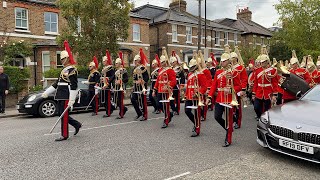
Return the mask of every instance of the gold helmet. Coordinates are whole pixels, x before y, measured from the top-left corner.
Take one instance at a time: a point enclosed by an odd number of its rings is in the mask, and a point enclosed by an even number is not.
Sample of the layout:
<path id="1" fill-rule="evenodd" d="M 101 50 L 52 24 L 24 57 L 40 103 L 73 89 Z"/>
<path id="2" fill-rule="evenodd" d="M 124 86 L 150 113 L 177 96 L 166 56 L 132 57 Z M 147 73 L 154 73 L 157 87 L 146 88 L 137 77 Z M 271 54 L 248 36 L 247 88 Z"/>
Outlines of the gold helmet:
<path id="1" fill-rule="evenodd" d="M 191 68 L 197 65 L 198 65 L 198 64 L 197 60 L 193 58 L 193 59 L 190 60 L 189 64 L 189 68 Z"/>
<path id="2" fill-rule="evenodd" d="M 167 52 L 165 47 L 163 47 L 162 50 L 162 54 L 160 58 L 160 62 L 163 63 L 163 62 L 167 62 L 167 63 L 170 67 L 170 64 Z"/>
<path id="3" fill-rule="evenodd" d="M 211 57 L 210 56 L 207 60 L 207 63 L 212 63 L 213 61 Z"/>
<path id="4" fill-rule="evenodd" d="M 294 50 L 292 50 L 292 58 L 290 60 L 290 64 L 292 65 L 298 63 L 299 63 L 299 61 L 296 55 L 296 51 Z"/>
<path id="5" fill-rule="evenodd" d="M 170 62 L 172 63 L 176 61 L 178 61 L 178 59 L 176 57 L 172 56 L 170 58 Z"/>
<path id="6" fill-rule="evenodd" d="M 231 52 L 230 57 L 231 58 L 238 58 L 238 56 L 236 52 Z"/>
<path id="7" fill-rule="evenodd" d="M 156 65 L 157 64 L 158 66 L 158 62 L 155 58 L 152 62 L 152 65 Z"/>
<path id="8" fill-rule="evenodd" d="M 221 62 L 223 62 L 230 59 L 230 54 L 228 53 L 223 53 L 221 56 Z"/>

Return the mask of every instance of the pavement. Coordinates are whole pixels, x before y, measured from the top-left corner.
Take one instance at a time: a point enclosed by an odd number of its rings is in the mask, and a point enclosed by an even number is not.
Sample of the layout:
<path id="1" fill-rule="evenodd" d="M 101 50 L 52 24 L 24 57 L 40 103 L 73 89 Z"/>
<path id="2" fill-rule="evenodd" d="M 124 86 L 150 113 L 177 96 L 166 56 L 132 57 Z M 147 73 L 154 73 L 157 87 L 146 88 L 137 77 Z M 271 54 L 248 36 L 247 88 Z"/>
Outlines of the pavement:
<path id="1" fill-rule="evenodd" d="M 59 137 L 60 131 L 59 125 L 51 135 L 49 132 L 58 117 L 46 118 L 36 118 L 25 116 L 6 118 L 0 118 L 0 179 L 124 179 L 160 180 L 187 179 L 293 179 L 320 179 L 320 165 L 304 161 L 277 153 L 261 147 L 256 142 L 256 123 L 252 106 L 244 109 L 243 127 L 234 131 L 233 135 L 233 144 L 226 148 L 222 147 L 225 135 L 223 130 L 213 118 L 213 112 L 209 112 L 207 121 L 203 122 L 201 126 L 201 135 L 195 138 L 190 137 L 193 125 L 182 110 L 179 116 L 175 116 L 167 129 L 161 129 L 163 114 L 156 115 L 151 113 L 153 108 L 149 107 L 149 120 L 142 122 L 133 120 L 135 113 L 131 105 L 124 119 L 116 120 L 118 110 L 111 117 L 102 119 L 104 112 L 100 111 L 98 116 L 91 116 L 91 113 L 76 113 L 71 116 L 83 123 L 83 127 L 77 136 L 71 135 L 74 130 L 70 125 L 70 137 L 67 141 L 59 142 L 54 142 L 55 138 Z"/>

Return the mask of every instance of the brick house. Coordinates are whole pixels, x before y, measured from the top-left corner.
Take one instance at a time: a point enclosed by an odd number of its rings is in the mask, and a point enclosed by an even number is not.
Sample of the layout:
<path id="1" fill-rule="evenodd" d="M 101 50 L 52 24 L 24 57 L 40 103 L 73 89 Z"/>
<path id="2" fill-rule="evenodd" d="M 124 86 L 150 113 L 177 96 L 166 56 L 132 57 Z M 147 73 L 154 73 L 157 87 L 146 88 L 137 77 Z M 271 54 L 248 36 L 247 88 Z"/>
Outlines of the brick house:
<path id="1" fill-rule="evenodd" d="M 24 57 L 24 55 L 18 55 L 12 65 L 17 66 L 30 67 L 32 77 L 30 80 L 30 85 L 35 85 L 40 84 L 43 79 L 43 72 L 53 68 L 61 67 L 59 59 L 62 48 L 58 46 L 55 40 L 59 33 L 66 24 L 65 19 L 60 14 L 60 10 L 55 4 L 56 0 L 12 0 L 8 1 L 0 1 L 0 41 L 8 41 L 4 43 L 10 43 L 10 41 L 18 41 L 22 40 L 30 42 L 34 45 L 33 54 L 31 57 Z M 140 15 L 134 13 L 130 13 L 130 21 L 129 36 L 127 40 L 123 41 L 119 41 L 120 48 L 124 53 L 125 64 L 128 65 L 131 58 L 139 52 L 139 48 L 142 47 L 148 58 L 149 56 L 150 47 L 149 40 L 149 19 Z"/>
<path id="2" fill-rule="evenodd" d="M 230 18 L 218 19 L 214 21 L 220 24 L 240 30 L 241 32 L 242 30 L 241 37 L 242 46 L 249 48 L 260 49 L 260 46 L 265 45 L 267 45 L 268 48 L 270 44 L 270 40 L 272 36 L 272 32 L 268 29 L 264 27 L 253 21 L 252 20 L 252 13 L 249 9 L 248 7 L 243 9 L 239 9 L 237 15 L 237 19 L 228 19 Z"/>
<path id="3" fill-rule="evenodd" d="M 157 54 L 161 54 L 161 48 L 166 47 L 169 53 L 174 49 L 184 62 L 188 62 L 192 57 L 193 50 L 197 50 L 198 46 L 198 17 L 191 14 L 186 11 L 187 4 L 185 0 L 177 1 L 173 0 L 169 7 L 169 8 L 160 7 L 148 4 L 142 6 L 134 9 L 131 11 L 133 12 L 150 18 L 149 24 L 150 28 L 151 59 Z M 229 44 L 232 46 L 240 44 L 241 42 L 239 38 L 242 31 L 234 28 L 222 25 L 213 21 L 207 20 L 207 26 L 206 31 L 207 37 L 207 41 L 205 42 L 205 33 L 204 20 L 202 20 L 202 29 L 201 48 L 204 49 L 206 45 L 210 52 L 214 52 L 218 60 L 224 49 L 224 44 Z"/>

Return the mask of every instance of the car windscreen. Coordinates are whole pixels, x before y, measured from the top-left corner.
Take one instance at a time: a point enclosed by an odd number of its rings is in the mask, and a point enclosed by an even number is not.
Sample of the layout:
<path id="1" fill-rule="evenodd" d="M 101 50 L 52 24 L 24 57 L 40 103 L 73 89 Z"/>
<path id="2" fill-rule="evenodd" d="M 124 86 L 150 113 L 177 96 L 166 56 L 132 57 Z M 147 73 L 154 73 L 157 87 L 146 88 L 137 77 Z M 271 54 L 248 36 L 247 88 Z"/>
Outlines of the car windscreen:
<path id="1" fill-rule="evenodd" d="M 80 83 L 83 81 L 87 81 L 87 79 L 82 78 L 78 78 L 78 88 L 81 89 L 88 89 L 88 85 L 86 84 Z"/>
<path id="2" fill-rule="evenodd" d="M 311 101 L 315 101 L 320 102 L 320 85 L 318 85 L 315 87 L 306 94 L 304 95 L 306 96 L 302 97 L 302 100 Z"/>

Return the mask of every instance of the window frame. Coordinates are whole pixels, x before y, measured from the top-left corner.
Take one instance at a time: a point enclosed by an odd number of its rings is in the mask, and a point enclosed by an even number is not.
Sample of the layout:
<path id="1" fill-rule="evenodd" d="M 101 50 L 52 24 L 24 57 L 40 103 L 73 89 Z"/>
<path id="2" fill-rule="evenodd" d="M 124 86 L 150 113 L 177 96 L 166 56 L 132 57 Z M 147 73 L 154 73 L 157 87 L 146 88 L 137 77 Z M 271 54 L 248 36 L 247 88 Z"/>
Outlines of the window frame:
<path id="1" fill-rule="evenodd" d="M 57 63 L 60 62 L 60 58 L 59 60 L 58 55 L 62 56 L 61 55 L 61 51 L 56 51 L 56 68 L 61 68 L 64 66 L 62 64 L 60 65 Z"/>
<path id="2" fill-rule="evenodd" d="M 192 44 L 192 26 L 186 26 L 186 43 L 191 44 Z M 188 37 L 190 37 L 190 41 L 189 38 Z M 189 32 L 188 30 L 189 28 Z"/>
<path id="3" fill-rule="evenodd" d="M 221 45 L 220 40 L 220 35 L 221 37 L 220 31 L 215 31 L 215 45 L 216 45 L 220 46 Z"/>
<path id="4" fill-rule="evenodd" d="M 44 55 L 49 55 L 49 66 L 45 66 L 50 68 L 49 69 L 50 71 L 51 67 L 51 63 L 50 56 L 50 51 L 42 51 L 41 53 L 42 57 L 41 55 L 42 59 L 41 57 L 42 67 L 42 73 L 43 73 L 47 72 L 45 70 L 44 59 Z"/>
<path id="5" fill-rule="evenodd" d="M 178 42 L 178 25 L 176 24 L 172 24 L 172 42 Z"/>
<path id="6" fill-rule="evenodd" d="M 228 32 L 224 32 L 224 44 L 229 44 L 229 33 Z"/>
<path id="7" fill-rule="evenodd" d="M 29 21 L 28 17 L 29 19 L 28 13 L 28 9 L 19 7 L 15 7 L 15 11 L 14 9 L 15 15 L 15 29 L 22 30 L 24 30 L 28 31 L 29 29 Z M 22 21 L 25 20 L 26 20 L 26 26 L 27 27 L 17 26 L 17 11 L 18 9 L 23 10 L 27 11 L 26 12 L 26 19 L 22 19 L 22 17 L 20 18 L 21 22 L 21 26 L 22 25 Z"/>
<path id="8" fill-rule="evenodd" d="M 234 44 L 237 45 L 238 45 L 238 34 L 236 33 L 234 33 Z"/>
<path id="9" fill-rule="evenodd" d="M 50 34 L 57 35 L 59 31 L 59 18 L 58 13 L 52 12 L 44 12 L 44 18 L 45 30 L 45 34 Z M 51 24 L 55 23 L 56 23 L 56 32 L 52 31 Z M 51 19 L 51 18 L 53 14 L 56 15 L 56 20 L 57 20 L 56 22 L 52 22 Z M 49 23 L 50 25 L 50 31 L 46 31 L 46 23 Z M 46 21 L 46 14 L 50 14 L 50 22 Z"/>
<path id="10" fill-rule="evenodd" d="M 132 27 L 132 38 L 134 42 L 141 42 L 141 25 L 139 24 L 133 24 Z M 135 34 L 138 34 L 139 38 L 140 39 L 135 39 Z M 135 32 L 135 27 L 139 27 L 138 32 L 136 30 Z"/>
<path id="11" fill-rule="evenodd" d="M 205 44 L 204 40 L 205 42 L 205 30 L 203 27 L 201 30 L 201 44 L 204 45 Z"/>

